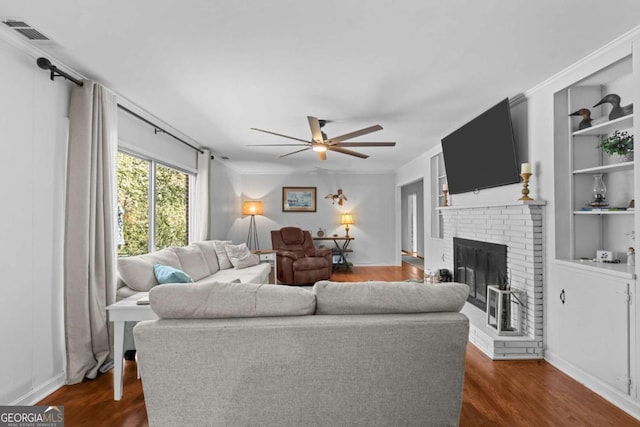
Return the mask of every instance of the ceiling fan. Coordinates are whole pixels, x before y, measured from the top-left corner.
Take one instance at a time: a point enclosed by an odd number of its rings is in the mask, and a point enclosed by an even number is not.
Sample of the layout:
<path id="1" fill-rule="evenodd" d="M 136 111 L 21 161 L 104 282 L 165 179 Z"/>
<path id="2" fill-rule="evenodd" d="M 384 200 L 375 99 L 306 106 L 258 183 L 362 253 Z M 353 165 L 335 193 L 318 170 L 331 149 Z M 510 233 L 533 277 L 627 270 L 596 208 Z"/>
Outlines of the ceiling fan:
<path id="1" fill-rule="evenodd" d="M 281 156 L 280 158 L 308 150 L 316 151 L 320 160 L 326 160 L 327 156 L 325 152 L 332 151 L 365 159 L 369 157 L 368 155 L 351 150 L 343 147 L 374 147 L 395 146 L 396 142 L 344 142 L 350 139 L 384 129 L 379 125 L 375 125 L 339 136 L 330 138 L 321 130 L 324 125 L 331 121 L 325 120 L 321 120 L 312 116 L 307 116 L 312 136 L 310 141 L 257 128 L 250 128 L 254 130 L 302 142 L 299 144 L 259 144 L 250 146 L 299 146 L 306 147 Z"/>

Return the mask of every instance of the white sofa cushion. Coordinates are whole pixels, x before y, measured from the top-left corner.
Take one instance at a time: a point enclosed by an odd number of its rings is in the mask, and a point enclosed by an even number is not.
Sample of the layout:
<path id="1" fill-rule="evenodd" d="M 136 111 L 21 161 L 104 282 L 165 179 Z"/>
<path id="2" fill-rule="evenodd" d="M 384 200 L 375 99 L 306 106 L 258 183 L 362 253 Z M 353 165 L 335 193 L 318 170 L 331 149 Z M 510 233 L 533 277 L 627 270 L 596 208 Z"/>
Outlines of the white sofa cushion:
<path id="1" fill-rule="evenodd" d="M 311 292 L 302 288 L 284 286 L 240 283 L 226 283 L 210 282 L 191 285 L 181 285 L 169 284 L 153 288 L 149 294 L 151 308 L 160 318 L 167 319 L 258 317 L 312 315 L 315 310 L 315 295 Z"/>
<path id="2" fill-rule="evenodd" d="M 271 265 L 268 263 L 262 263 L 255 266 L 242 269 L 229 268 L 231 269 L 220 270 L 215 274 L 202 279 L 198 282 L 209 282 L 213 281 L 222 282 L 231 282 L 234 280 L 238 279 L 243 283 L 267 283 L 271 269 Z"/>
<path id="3" fill-rule="evenodd" d="M 214 274 L 221 269 L 220 268 L 217 256 L 214 245 L 212 240 L 195 242 L 192 244 L 194 244 L 199 246 L 204 256 L 208 266 L 210 274 Z"/>
<path id="4" fill-rule="evenodd" d="M 177 255 L 172 249 L 167 248 L 151 253 L 142 255 L 118 258 L 118 271 L 123 282 L 130 288 L 136 291 L 143 292 L 147 292 L 153 287 L 158 284 L 154 271 L 154 264 L 168 265 L 175 268 L 183 270 L 183 268 Z"/>
<path id="5" fill-rule="evenodd" d="M 213 240 L 215 250 L 218 260 L 219 268 L 222 270 L 232 268 L 232 265 L 230 261 L 226 252 L 225 246 L 232 243 L 232 241 Z"/>
<path id="6" fill-rule="evenodd" d="M 206 260 L 199 246 L 192 244 L 191 245 L 182 247 L 174 247 L 172 248 L 178 257 L 182 266 L 182 270 L 190 276 L 195 282 L 211 274 Z"/>
<path id="7" fill-rule="evenodd" d="M 320 281 L 315 283 L 313 289 L 317 299 L 316 314 L 377 314 L 400 313 L 424 313 L 431 312 L 460 311 L 464 304 L 469 292 L 469 287 L 465 284 L 453 282 L 437 284 L 400 282 L 381 282 L 377 281 L 361 282 L 340 282 Z"/>

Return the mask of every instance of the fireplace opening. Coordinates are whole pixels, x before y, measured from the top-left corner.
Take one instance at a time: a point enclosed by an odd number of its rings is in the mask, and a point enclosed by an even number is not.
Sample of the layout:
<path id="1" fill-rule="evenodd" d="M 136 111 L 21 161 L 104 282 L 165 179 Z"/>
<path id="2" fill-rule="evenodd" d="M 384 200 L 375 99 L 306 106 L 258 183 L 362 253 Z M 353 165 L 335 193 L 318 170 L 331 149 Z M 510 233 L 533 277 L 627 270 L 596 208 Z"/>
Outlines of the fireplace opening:
<path id="1" fill-rule="evenodd" d="M 454 281 L 465 283 L 471 288 L 467 301 L 486 312 L 487 290 L 487 285 L 495 285 L 504 286 L 507 282 L 507 246 L 503 245 L 454 237 L 453 241 L 454 255 Z"/>

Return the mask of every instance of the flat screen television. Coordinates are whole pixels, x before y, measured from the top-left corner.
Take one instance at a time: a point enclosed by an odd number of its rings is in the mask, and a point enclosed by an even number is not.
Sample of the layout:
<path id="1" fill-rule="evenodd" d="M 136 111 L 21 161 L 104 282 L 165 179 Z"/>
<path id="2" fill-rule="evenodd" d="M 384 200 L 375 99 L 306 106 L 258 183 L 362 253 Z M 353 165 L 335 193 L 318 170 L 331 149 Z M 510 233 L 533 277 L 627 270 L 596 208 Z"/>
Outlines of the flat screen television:
<path id="1" fill-rule="evenodd" d="M 449 192 L 451 194 L 457 194 L 520 182 L 508 97 L 507 98 L 441 140 Z"/>

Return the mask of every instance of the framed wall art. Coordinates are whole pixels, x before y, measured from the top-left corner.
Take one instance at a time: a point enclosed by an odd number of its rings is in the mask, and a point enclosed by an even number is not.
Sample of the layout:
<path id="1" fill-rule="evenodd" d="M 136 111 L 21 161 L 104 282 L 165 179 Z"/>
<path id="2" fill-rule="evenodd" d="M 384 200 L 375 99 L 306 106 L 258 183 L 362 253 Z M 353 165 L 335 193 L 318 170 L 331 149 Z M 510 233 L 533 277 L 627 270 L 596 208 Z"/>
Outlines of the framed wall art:
<path id="1" fill-rule="evenodd" d="M 283 187 L 282 192 L 282 212 L 316 212 L 316 187 Z"/>

